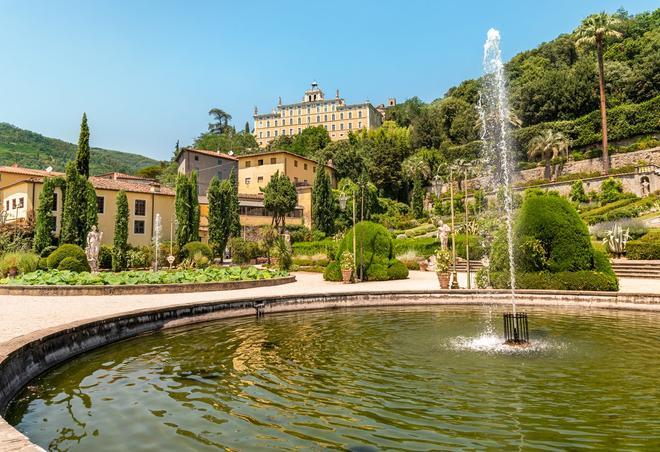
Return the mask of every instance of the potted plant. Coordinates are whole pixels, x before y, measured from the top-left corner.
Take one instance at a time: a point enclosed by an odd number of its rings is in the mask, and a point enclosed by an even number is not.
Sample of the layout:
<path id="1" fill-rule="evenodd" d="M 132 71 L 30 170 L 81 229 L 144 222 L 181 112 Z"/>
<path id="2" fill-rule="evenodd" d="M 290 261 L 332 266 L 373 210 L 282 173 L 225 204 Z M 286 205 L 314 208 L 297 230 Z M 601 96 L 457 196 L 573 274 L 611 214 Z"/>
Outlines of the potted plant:
<path id="1" fill-rule="evenodd" d="M 354 257 L 352 253 L 347 250 L 342 253 L 340 261 L 340 266 L 342 274 L 342 279 L 345 284 L 350 283 L 354 268 Z"/>
<path id="2" fill-rule="evenodd" d="M 443 289 L 449 289 L 450 274 L 449 272 L 452 260 L 451 254 L 448 249 L 441 248 L 437 250 L 435 255 L 436 259 L 436 272 L 442 290 Z"/>

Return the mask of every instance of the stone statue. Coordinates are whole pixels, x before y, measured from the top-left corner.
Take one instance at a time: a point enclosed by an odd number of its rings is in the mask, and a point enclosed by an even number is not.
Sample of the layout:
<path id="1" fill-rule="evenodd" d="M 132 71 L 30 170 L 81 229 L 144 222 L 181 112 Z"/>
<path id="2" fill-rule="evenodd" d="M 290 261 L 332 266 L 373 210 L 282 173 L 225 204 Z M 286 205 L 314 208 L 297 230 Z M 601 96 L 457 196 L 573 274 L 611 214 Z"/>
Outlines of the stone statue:
<path id="1" fill-rule="evenodd" d="M 650 183 L 647 178 L 643 178 L 641 183 L 642 187 L 642 197 L 645 197 L 650 195 Z"/>
<path id="2" fill-rule="evenodd" d="M 426 211 L 430 211 L 432 207 L 431 197 L 429 192 L 427 192 L 424 198 L 423 203 L 423 210 Z"/>
<path id="3" fill-rule="evenodd" d="M 449 232 L 451 232 L 451 227 L 440 220 L 437 233 L 437 238 L 440 240 L 442 249 L 448 249 L 448 240 Z"/>
<path id="4" fill-rule="evenodd" d="M 100 243 L 102 239 L 103 234 L 102 232 L 98 232 L 97 228 L 94 224 L 87 236 L 86 245 L 85 251 L 87 259 L 91 269 L 92 273 L 98 273 L 99 269 L 98 259 L 100 248 Z"/>

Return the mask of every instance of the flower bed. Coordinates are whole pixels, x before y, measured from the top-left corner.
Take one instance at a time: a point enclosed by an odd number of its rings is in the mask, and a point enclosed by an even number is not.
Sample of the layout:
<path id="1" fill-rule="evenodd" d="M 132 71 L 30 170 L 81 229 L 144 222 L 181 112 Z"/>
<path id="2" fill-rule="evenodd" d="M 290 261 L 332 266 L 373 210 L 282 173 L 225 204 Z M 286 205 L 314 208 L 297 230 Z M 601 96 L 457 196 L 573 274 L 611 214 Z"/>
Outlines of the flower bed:
<path id="1" fill-rule="evenodd" d="M 166 284 L 175 284 L 254 280 L 269 279 L 287 276 L 288 272 L 271 269 L 260 270 L 254 267 L 245 268 L 235 267 L 208 267 L 210 268 L 167 271 L 163 270 L 155 272 L 147 271 L 127 271 L 116 273 L 105 272 L 94 274 L 87 272 L 78 273 L 70 271 L 51 270 L 47 271 L 40 270 L 22 275 L 16 278 L 7 278 L 0 280 L 0 284 L 30 286 L 28 285 L 77 286 L 104 285 L 108 286 L 125 285 Z"/>

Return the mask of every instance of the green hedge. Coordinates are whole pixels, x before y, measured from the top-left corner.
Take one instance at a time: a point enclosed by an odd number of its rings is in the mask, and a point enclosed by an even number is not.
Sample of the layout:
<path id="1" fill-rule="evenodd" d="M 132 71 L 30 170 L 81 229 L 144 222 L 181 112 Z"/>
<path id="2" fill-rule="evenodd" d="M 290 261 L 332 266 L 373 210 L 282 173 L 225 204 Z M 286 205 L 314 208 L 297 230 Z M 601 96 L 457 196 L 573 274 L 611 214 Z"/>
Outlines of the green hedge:
<path id="1" fill-rule="evenodd" d="M 625 204 L 620 207 L 612 209 L 603 214 L 585 216 L 585 220 L 590 225 L 608 221 L 613 221 L 628 218 L 634 218 L 653 207 L 654 203 L 657 202 L 658 196 L 653 195 L 640 199 L 633 199 L 633 202 Z"/>
<path id="2" fill-rule="evenodd" d="M 598 143 L 602 141 L 601 128 L 601 118 L 598 110 L 576 119 L 541 123 L 518 129 L 513 132 L 513 142 L 515 151 L 520 161 L 527 160 L 526 152 L 530 141 L 544 130 L 551 129 L 557 132 L 561 132 L 571 140 L 573 148 L 579 148 Z M 608 139 L 614 141 L 641 135 L 658 132 L 658 126 L 657 111 L 660 111 L 660 95 L 645 102 L 637 104 L 627 104 L 608 109 Z"/>
<path id="3" fill-rule="evenodd" d="M 548 272 L 526 273 L 516 273 L 516 289 L 522 289 L 565 290 L 592 291 L 618 291 L 618 282 L 616 277 L 595 271 L 582 270 L 574 272 L 564 272 L 552 273 Z M 491 284 L 496 288 L 510 288 L 509 272 L 496 272 L 490 274 L 491 280 Z"/>
<path id="4" fill-rule="evenodd" d="M 84 272 L 88 270 L 77 258 L 73 257 L 67 257 L 60 262 L 58 266 L 58 270 L 62 271 L 66 271 L 66 270 L 79 273 Z"/>
<path id="5" fill-rule="evenodd" d="M 320 241 L 302 242 L 293 243 L 292 247 L 294 256 L 295 255 L 311 256 L 317 254 L 325 254 L 329 256 L 335 256 L 337 252 L 337 242 L 333 239 L 325 239 Z"/>
<path id="6" fill-rule="evenodd" d="M 627 242 L 626 247 L 626 256 L 628 259 L 639 260 L 660 260 L 660 231 L 656 230 L 652 230 L 639 239 L 637 240 Z"/>
<path id="7" fill-rule="evenodd" d="M 186 258 L 192 259 L 197 253 L 201 253 L 201 254 L 209 259 L 209 260 L 213 258 L 213 253 L 209 245 L 199 241 L 194 241 L 186 244 L 183 248 L 184 254 Z"/>
<path id="8" fill-rule="evenodd" d="M 89 270 L 89 266 L 85 252 L 80 246 L 72 244 L 64 244 L 59 247 L 48 256 L 48 267 L 51 269 L 58 269 L 61 262 L 65 259 L 70 257 L 79 261 L 81 265 L 86 271 Z"/>
<path id="9" fill-rule="evenodd" d="M 393 239 L 394 255 L 401 255 L 408 251 L 414 251 L 425 258 L 427 258 L 435 253 L 436 249 L 440 246 L 440 242 L 435 237 L 426 237 L 422 238 Z"/>

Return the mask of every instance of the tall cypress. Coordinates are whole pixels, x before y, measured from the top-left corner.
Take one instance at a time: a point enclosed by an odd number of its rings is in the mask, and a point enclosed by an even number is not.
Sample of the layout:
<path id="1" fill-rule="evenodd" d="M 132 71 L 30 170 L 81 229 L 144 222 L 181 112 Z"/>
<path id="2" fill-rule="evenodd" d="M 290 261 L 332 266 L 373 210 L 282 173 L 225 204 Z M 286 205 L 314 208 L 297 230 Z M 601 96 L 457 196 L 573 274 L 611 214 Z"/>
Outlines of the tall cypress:
<path id="1" fill-rule="evenodd" d="M 177 224 L 176 235 L 176 242 L 180 249 L 182 250 L 185 245 L 191 241 L 190 222 L 190 186 L 188 182 L 188 178 L 183 174 L 179 174 L 176 179 L 175 196 L 175 212 Z"/>
<path id="2" fill-rule="evenodd" d="M 69 243 L 78 245 L 84 247 L 88 230 L 87 202 L 88 198 L 87 182 L 85 177 L 78 173 L 76 162 L 70 161 L 66 167 L 66 190 L 64 200 L 62 215 L 61 243 Z"/>
<path id="3" fill-rule="evenodd" d="M 35 228 L 34 233 L 33 248 L 36 253 L 40 253 L 45 248 L 53 244 L 53 233 L 54 229 L 53 220 L 55 219 L 52 214 L 55 184 L 52 178 L 45 178 L 42 190 L 39 197 L 39 206 L 37 207 Z"/>
<path id="4" fill-rule="evenodd" d="M 90 134 L 87 120 L 86 113 L 83 113 L 76 157 L 76 164 L 78 173 L 86 178 L 89 177 L 89 172 L 90 150 L 89 144 Z"/>
<path id="5" fill-rule="evenodd" d="M 225 250 L 230 235 L 231 223 L 231 219 L 229 214 L 232 186 L 230 182 L 226 180 L 220 182 L 216 177 L 212 177 L 207 194 L 208 200 L 208 219 L 209 245 L 211 245 L 215 255 L 223 259 Z"/>
<path id="6" fill-rule="evenodd" d="M 415 218 L 420 218 L 423 216 L 424 212 L 423 204 L 424 200 L 425 192 L 422 184 L 422 180 L 418 177 L 414 178 L 413 186 L 412 197 L 411 201 L 413 214 Z"/>
<path id="7" fill-rule="evenodd" d="M 240 205 L 238 195 L 238 179 L 237 172 L 232 168 L 229 179 L 231 188 L 228 213 L 230 220 L 230 237 L 241 237 L 240 211 Z"/>
<path id="8" fill-rule="evenodd" d="M 249 121 L 246 121 L 244 130 L 245 134 L 249 134 L 250 132 L 250 126 Z"/>
<path id="9" fill-rule="evenodd" d="M 122 190 L 118 192 L 116 199 L 116 209 L 114 236 L 112 254 L 112 267 L 113 271 L 121 271 L 127 268 L 128 234 L 129 212 L 127 196 L 125 192 Z"/>
<path id="10" fill-rule="evenodd" d="M 200 214 L 198 195 L 198 184 L 197 171 L 192 171 L 189 181 L 190 205 L 190 241 L 199 241 L 199 236 Z"/>
<path id="11" fill-rule="evenodd" d="M 98 225 L 98 205 L 96 193 L 95 189 L 89 179 L 86 183 L 86 193 L 85 228 L 84 235 L 85 239 L 92 226 Z"/>
<path id="12" fill-rule="evenodd" d="M 312 191 L 312 226 L 330 236 L 334 231 L 334 220 L 335 216 L 333 195 L 329 177 L 323 165 L 319 164 L 317 167 L 317 171 Z"/>

